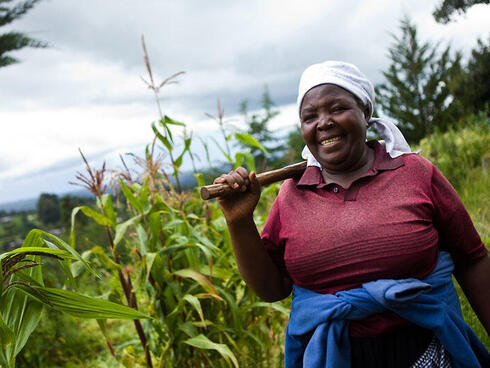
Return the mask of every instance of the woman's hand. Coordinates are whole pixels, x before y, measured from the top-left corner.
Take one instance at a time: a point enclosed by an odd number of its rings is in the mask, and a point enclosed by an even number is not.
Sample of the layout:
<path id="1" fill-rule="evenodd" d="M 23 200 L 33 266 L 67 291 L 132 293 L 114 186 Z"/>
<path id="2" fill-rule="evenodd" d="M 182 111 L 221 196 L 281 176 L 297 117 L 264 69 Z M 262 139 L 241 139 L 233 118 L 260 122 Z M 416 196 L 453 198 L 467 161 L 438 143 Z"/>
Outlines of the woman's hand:
<path id="1" fill-rule="evenodd" d="M 224 174 L 214 180 L 214 184 L 228 184 L 235 192 L 227 196 L 217 198 L 218 203 L 226 219 L 229 224 L 248 218 L 252 217 L 255 208 L 260 198 L 261 192 L 260 184 L 259 183 L 254 172 L 249 173 L 245 168 L 240 167 L 228 174 Z"/>

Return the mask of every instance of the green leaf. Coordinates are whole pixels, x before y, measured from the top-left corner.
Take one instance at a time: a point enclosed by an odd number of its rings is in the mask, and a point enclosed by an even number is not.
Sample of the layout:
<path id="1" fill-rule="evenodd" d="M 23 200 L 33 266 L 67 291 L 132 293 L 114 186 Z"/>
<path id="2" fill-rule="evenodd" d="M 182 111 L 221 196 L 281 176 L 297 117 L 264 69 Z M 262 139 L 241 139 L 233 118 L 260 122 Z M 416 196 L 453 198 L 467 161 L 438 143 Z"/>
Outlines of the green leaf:
<path id="1" fill-rule="evenodd" d="M 75 290 L 79 288 L 78 287 L 75 280 L 70 267 L 69 262 L 63 261 L 65 260 L 58 260 L 58 263 L 64 272 L 67 277 L 69 282 Z M 57 246 L 51 242 L 47 240 L 45 240 L 46 245 L 50 248 L 54 250 L 58 250 Z M 75 259 L 71 254 L 67 252 L 72 258 L 70 259 Z"/>
<path id="2" fill-rule="evenodd" d="M 214 342 L 210 340 L 204 335 L 201 334 L 197 336 L 184 341 L 185 343 L 198 348 L 201 349 L 216 350 L 220 355 L 224 357 L 227 362 L 231 361 L 234 367 L 237 368 L 239 367 L 238 362 L 235 356 L 226 344 L 219 344 Z"/>
<path id="3" fill-rule="evenodd" d="M 8 361 L 8 366 L 12 368 L 15 364 L 15 358 L 24 346 L 30 336 L 39 323 L 43 308 L 42 304 L 32 300 L 22 292 L 11 286 L 2 297 L 2 303 L 0 303 L 0 314 L 3 318 L 4 323 L 11 329 L 16 337 L 15 342 L 9 345 L 2 353 L 3 359 Z M 36 267 L 16 272 L 9 281 L 14 282 L 27 280 L 38 285 L 43 285 L 41 266 Z M 39 257 L 28 256 L 28 258 L 36 262 L 40 261 Z"/>
<path id="4" fill-rule="evenodd" d="M 132 191 L 130 189 L 124 182 L 120 177 L 120 184 L 124 195 L 129 202 L 130 204 L 137 212 L 142 213 L 143 209 L 140 203 L 134 195 Z"/>
<path id="5" fill-rule="evenodd" d="M 99 261 L 104 268 L 114 270 L 118 270 L 122 268 L 122 266 L 116 263 L 110 258 L 108 257 L 103 248 L 99 246 L 95 246 L 90 250 L 89 255 L 93 255 L 96 256 Z"/>
<path id="6" fill-rule="evenodd" d="M 15 343 L 15 335 L 13 331 L 6 325 L 0 313 L 0 347 L 2 351 L 6 349 L 10 344 Z"/>
<path id="7" fill-rule="evenodd" d="M 13 287 L 17 288 L 36 300 L 55 309 L 75 317 L 81 318 L 98 319 L 149 319 L 150 317 L 136 310 L 123 305 L 92 297 L 82 295 L 66 290 L 34 286 L 31 287 L 36 290 L 44 296 L 49 301 L 50 305 L 37 293 L 23 285 L 14 285 Z"/>
<path id="8" fill-rule="evenodd" d="M 194 176 L 196 180 L 198 188 L 199 187 L 205 186 L 204 175 L 201 173 L 195 173 Z"/>
<path id="9" fill-rule="evenodd" d="M 111 195 L 107 193 L 102 195 L 102 203 L 104 211 L 104 212 L 114 226 L 116 224 L 117 220 L 117 214 L 114 210 L 112 199 Z"/>
<path id="10" fill-rule="evenodd" d="M 185 126 L 185 124 L 180 122 L 178 122 L 174 120 L 166 115 L 165 115 L 163 119 L 165 125 L 170 124 L 168 125 L 172 125 Z"/>
<path id="11" fill-rule="evenodd" d="M 117 245 L 123 238 L 129 227 L 138 224 L 141 219 L 141 215 L 138 215 L 126 221 L 117 225 L 115 231 L 114 244 Z"/>
<path id="12" fill-rule="evenodd" d="M 232 136 L 240 142 L 249 146 L 257 148 L 261 150 L 265 153 L 267 154 L 268 152 L 254 137 L 248 134 L 244 133 L 231 133 L 227 138 L 228 141 Z"/>
<path id="13" fill-rule="evenodd" d="M 204 316 L 202 308 L 200 302 L 198 298 L 192 295 L 188 294 L 186 294 L 183 299 L 189 303 L 197 312 L 202 322 L 204 323 Z"/>
<path id="14" fill-rule="evenodd" d="M 91 218 L 96 221 L 99 225 L 111 227 L 116 225 L 112 222 L 112 220 L 101 213 L 87 206 L 81 206 L 80 209 L 86 216 Z"/>
<path id="15" fill-rule="evenodd" d="M 71 254 L 76 260 L 81 261 L 86 268 L 94 275 L 99 278 L 101 278 L 94 269 L 68 244 L 61 239 L 53 235 L 41 230 L 37 229 L 33 229 L 28 235 L 27 240 L 32 232 L 38 234 L 32 236 L 38 236 L 36 235 L 42 236 L 49 239 L 53 241 L 59 249 L 65 250 Z"/>
<path id="16" fill-rule="evenodd" d="M 158 130 L 154 123 L 152 123 L 152 128 L 155 134 L 161 142 L 167 149 L 170 153 L 171 151 L 172 153 L 173 147 L 171 143 L 168 138 L 162 135 Z"/>
<path id="17" fill-rule="evenodd" d="M 277 303 L 276 303 L 256 302 L 249 306 L 249 308 L 271 308 L 287 316 L 289 316 L 290 312 L 288 309 L 284 307 Z"/>
<path id="18" fill-rule="evenodd" d="M 256 171 L 255 162 L 255 160 L 253 156 L 250 152 L 238 152 L 236 155 L 236 160 L 234 169 L 236 170 L 238 167 L 243 166 L 243 162 L 248 167 L 249 171 Z"/>
<path id="19" fill-rule="evenodd" d="M 11 257 L 20 254 L 24 254 L 28 255 L 31 254 L 38 255 L 43 254 L 48 255 L 52 255 L 66 259 L 77 259 L 70 253 L 65 250 L 57 249 L 59 248 L 52 249 L 45 247 L 21 247 L 0 255 L 0 259 L 7 257 Z"/>
<path id="20" fill-rule="evenodd" d="M 70 240 L 70 244 L 73 249 L 76 249 L 75 242 L 76 244 L 76 238 L 75 221 L 77 213 L 81 210 L 81 207 L 74 207 L 71 214 L 71 221 Z"/>
<path id="21" fill-rule="evenodd" d="M 208 278 L 201 273 L 192 269 L 180 269 L 182 270 L 175 271 L 174 274 L 181 277 L 193 279 L 195 281 L 205 289 L 208 293 L 213 294 L 218 294 L 214 286 Z"/>

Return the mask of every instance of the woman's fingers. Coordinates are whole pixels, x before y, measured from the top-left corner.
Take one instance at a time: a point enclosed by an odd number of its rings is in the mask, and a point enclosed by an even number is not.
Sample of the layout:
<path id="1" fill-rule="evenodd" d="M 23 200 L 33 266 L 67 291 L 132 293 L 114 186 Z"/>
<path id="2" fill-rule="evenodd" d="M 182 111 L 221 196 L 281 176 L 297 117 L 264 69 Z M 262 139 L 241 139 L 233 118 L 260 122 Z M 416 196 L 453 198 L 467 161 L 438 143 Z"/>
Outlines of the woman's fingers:
<path id="1" fill-rule="evenodd" d="M 235 170 L 227 174 L 223 174 L 219 177 L 214 180 L 214 184 L 223 184 L 225 183 L 235 190 L 246 191 L 248 183 L 250 183 L 248 171 L 244 167 L 240 167 Z"/>

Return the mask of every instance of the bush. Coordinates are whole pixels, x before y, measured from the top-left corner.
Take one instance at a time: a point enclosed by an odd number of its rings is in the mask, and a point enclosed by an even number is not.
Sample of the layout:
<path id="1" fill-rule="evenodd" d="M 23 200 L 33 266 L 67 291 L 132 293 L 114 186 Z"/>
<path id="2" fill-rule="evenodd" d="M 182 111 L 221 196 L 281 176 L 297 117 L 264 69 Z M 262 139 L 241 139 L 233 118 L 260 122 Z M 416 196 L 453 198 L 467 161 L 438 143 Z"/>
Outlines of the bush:
<path id="1" fill-rule="evenodd" d="M 461 184 L 470 171 L 475 168 L 482 166 L 483 160 L 490 161 L 490 125 L 487 119 L 482 113 L 478 115 L 471 115 L 464 118 L 457 125 L 460 129 L 451 129 L 443 133 L 437 132 L 421 140 L 418 149 L 420 149 L 422 155 L 434 163 L 443 173 L 457 190 L 461 189 Z"/>

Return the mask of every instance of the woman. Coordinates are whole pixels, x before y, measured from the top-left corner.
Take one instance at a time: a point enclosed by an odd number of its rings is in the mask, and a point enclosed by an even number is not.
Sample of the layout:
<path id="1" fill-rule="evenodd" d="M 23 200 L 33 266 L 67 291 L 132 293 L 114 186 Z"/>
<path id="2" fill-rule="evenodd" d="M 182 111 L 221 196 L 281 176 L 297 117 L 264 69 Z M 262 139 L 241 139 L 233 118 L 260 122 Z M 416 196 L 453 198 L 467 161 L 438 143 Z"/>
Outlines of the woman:
<path id="1" fill-rule="evenodd" d="M 253 218 L 253 211 L 260 197 L 260 187 L 254 174 L 242 168 L 216 179 L 214 183 L 227 183 L 237 191 L 236 195 L 220 198 L 219 203 L 227 221 L 239 270 L 248 286 L 262 299 L 271 302 L 286 298 L 294 288 L 291 316 L 286 338 L 286 367 L 412 367 L 430 367 L 473 366 L 490 364 L 490 358 L 482 346 L 462 324 L 450 278 L 453 257 L 455 274 L 487 331 L 490 331 L 490 262 L 487 252 L 457 194 L 440 172 L 427 160 L 413 153 L 397 128 L 391 122 L 372 118 L 375 91 L 368 79 L 354 66 L 348 63 L 328 61 L 308 67 L 303 74 L 299 85 L 298 104 L 302 135 L 306 145 L 303 155 L 309 165 L 300 179 L 285 181 L 273 205 L 261 235 L 257 231 Z M 384 146 L 376 141 L 366 142 L 366 129 L 372 125 L 384 139 Z M 386 289 L 399 291 L 391 300 Z"/>

